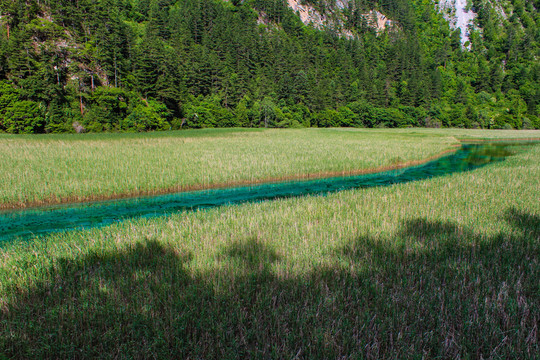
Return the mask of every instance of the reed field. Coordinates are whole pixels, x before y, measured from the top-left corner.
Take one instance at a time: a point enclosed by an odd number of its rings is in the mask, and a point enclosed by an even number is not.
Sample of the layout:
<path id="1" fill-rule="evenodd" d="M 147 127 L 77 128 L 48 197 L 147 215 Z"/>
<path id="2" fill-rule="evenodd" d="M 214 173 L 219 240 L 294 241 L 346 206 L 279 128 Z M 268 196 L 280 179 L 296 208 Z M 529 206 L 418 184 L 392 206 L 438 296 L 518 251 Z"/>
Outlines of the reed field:
<path id="1" fill-rule="evenodd" d="M 393 130 L 355 129 L 250 130 L 232 129 L 214 129 L 210 130 L 133 134 L 42 135 L 24 136 L 0 135 L 0 208 L 12 208 L 72 201 L 99 199 L 119 196 L 183 190 L 193 188 L 292 177 L 329 172 L 343 172 L 397 165 L 430 157 L 452 148 L 457 142 L 456 137 L 539 137 L 539 131 L 476 131 L 413 129 Z"/>
<path id="2" fill-rule="evenodd" d="M 0 245 L 0 358 L 223 359 L 537 359 L 540 352 L 538 326 L 540 319 L 540 145 L 510 148 L 516 155 L 473 171 L 387 187 L 352 190 L 323 196 L 311 196 L 179 213 L 165 217 L 124 221 L 104 228 L 70 232 Z M 86 196 L 93 187 L 82 180 L 92 161 L 108 161 L 110 166 L 130 155 L 138 165 L 173 176 L 177 184 L 187 171 L 179 165 L 197 163 L 191 181 L 226 182 L 241 176 L 266 177 L 280 176 L 290 170 L 311 172 L 383 166 L 397 160 L 406 161 L 432 156 L 453 146 L 458 138 L 539 138 L 538 132 L 405 129 L 401 130 L 323 130 L 240 132 L 215 132 L 75 137 L 0 137 L 3 161 L 15 162 L 13 154 L 5 155 L 4 148 L 25 155 L 15 166 L 0 165 L 36 179 L 53 170 L 41 164 L 49 153 L 51 164 L 65 170 L 61 154 L 72 154 L 88 162 L 73 170 L 73 185 L 58 174 L 52 178 L 45 193 L 29 183 L 8 185 L 19 187 L 1 195 L 4 202 L 72 195 Z M 110 170 L 97 189 L 104 191 L 127 191 L 129 183 L 107 184 L 129 174 L 145 177 L 129 166 L 107 170 L 100 164 L 91 176 Z M 199 156 L 185 157 L 185 149 L 199 149 Z M 119 158 L 107 157 L 110 149 L 119 150 Z M 3 192 L 9 176 L 1 174 Z M 234 159 L 247 167 L 243 174 Z M 145 149 L 147 155 L 138 155 L 136 149 Z"/>

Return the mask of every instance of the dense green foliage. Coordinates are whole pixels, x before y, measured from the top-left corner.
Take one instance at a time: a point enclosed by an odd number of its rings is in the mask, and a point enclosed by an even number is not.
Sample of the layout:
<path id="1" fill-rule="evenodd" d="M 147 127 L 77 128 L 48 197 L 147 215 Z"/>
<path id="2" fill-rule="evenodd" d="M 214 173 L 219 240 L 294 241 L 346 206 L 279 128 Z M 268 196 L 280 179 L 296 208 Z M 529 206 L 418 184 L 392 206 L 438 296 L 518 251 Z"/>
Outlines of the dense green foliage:
<path id="1" fill-rule="evenodd" d="M 508 148 L 516 155 L 474 171 L 392 186 L 352 190 L 333 194 L 229 206 L 150 219 L 127 220 L 99 229 L 74 231 L 10 243 L 0 243 L 0 359 L 430 359 L 538 359 L 540 344 L 537 334 L 540 315 L 540 204 L 537 199 L 540 188 L 540 145 Z M 276 131 L 244 131 L 240 142 L 250 143 L 249 134 L 279 133 L 290 139 L 291 132 L 318 133 L 314 142 L 320 145 L 326 134 L 331 149 L 337 134 L 355 133 L 374 149 L 370 153 L 393 152 L 401 154 L 404 135 L 417 139 L 405 147 L 415 150 L 446 138 L 431 135 L 444 133 L 463 136 L 510 137 L 518 131 L 406 129 L 358 130 L 311 129 Z M 157 141 L 181 137 L 202 140 L 238 139 L 238 131 L 211 129 L 173 133 L 22 136 L 1 135 L 19 151 L 43 146 L 46 141 L 59 150 L 98 139 L 112 144 L 125 139 L 134 146 L 139 138 L 149 146 Z M 35 159 L 31 156 L 8 159 L 14 179 L 25 178 Z M 308 149 L 305 156 L 318 161 L 319 155 Z M 390 142 L 373 142 L 365 132 Z M 248 154 L 264 159 L 265 151 Z M 287 157 L 289 147 L 276 146 Z M 239 157 L 229 162 L 236 166 L 243 159 Z"/>
<path id="2" fill-rule="evenodd" d="M 220 0 L 13 0 L 0 3 L 0 131 L 15 133 L 83 131 L 141 131 L 188 127 L 266 127 L 345 126 L 368 127 L 440 126 L 498 128 L 539 128 L 540 95 L 539 28 L 538 2 L 533 0 L 514 0 L 499 4 L 484 0 L 475 0 L 471 3 L 478 16 L 468 44 L 461 47 L 459 30 L 453 32 L 433 2 L 426 0 L 392 0 L 380 6 L 373 0 L 350 0 L 349 8 L 337 11 L 329 0 L 305 1 L 328 15 L 335 15 L 353 36 L 340 36 L 335 30 L 320 31 L 304 24 L 283 0 L 224 1 Z M 381 33 L 371 28 L 363 14 L 377 8 L 397 24 Z M 506 18 L 500 14 L 500 6 L 504 7 Z"/>

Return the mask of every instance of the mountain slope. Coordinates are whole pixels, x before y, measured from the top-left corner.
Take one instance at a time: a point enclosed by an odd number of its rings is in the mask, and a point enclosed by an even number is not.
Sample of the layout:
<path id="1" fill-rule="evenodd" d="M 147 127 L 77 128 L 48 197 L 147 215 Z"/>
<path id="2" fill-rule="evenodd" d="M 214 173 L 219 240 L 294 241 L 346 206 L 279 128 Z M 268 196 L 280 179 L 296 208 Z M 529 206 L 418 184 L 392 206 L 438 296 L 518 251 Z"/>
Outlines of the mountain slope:
<path id="1" fill-rule="evenodd" d="M 0 131 L 13 132 L 118 131 L 138 131 L 187 127 L 244 126 L 292 127 L 297 126 L 452 126 L 498 128 L 540 127 L 539 114 L 540 85 L 538 0 L 496 2 L 473 0 L 470 12 L 476 14 L 466 35 L 454 20 L 455 8 L 425 0 L 393 0 L 380 5 L 373 0 L 138 0 L 57 1 L 15 0 L 0 4 L 1 17 L 0 48 Z"/>

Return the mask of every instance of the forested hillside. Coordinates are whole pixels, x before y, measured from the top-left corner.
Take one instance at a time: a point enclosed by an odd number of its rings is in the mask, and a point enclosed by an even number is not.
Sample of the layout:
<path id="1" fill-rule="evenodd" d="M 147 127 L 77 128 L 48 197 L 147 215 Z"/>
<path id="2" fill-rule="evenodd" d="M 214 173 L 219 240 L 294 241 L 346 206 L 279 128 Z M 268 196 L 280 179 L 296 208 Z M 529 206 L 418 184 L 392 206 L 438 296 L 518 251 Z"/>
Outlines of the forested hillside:
<path id="1" fill-rule="evenodd" d="M 401 127 L 408 126 L 500 128 L 540 128 L 540 13 L 540 0 L 472 0 L 471 9 L 477 14 L 466 43 L 462 45 L 460 29 L 453 30 L 435 2 L 428 0 L 388 0 L 383 3 L 373 0 L 306 0 L 298 2 L 312 7 L 336 26 L 314 26 L 304 23 L 286 0 L 1 0 L 0 5 L 0 132 L 14 133 L 132 131 L 211 127 L 290 127 L 313 126 Z M 374 27 L 369 15 L 378 12 L 391 20 L 384 29 Z"/>

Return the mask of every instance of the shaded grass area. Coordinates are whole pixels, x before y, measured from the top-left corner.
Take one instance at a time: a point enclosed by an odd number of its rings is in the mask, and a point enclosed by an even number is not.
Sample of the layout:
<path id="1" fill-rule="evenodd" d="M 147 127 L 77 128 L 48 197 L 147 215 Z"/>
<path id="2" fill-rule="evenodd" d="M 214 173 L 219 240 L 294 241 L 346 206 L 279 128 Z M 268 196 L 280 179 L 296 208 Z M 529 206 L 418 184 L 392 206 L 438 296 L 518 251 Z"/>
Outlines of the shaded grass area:
<path id="1" fill-rule="evenodd" d="M 470 172 L 384 188 L 347 191 L 326 196 L 298 198 L 220 208 L 153 219 L 132 220 L 100 229 L 68 232 L 26 242 L 4 244 L 0 250 L 0 358 L 185 358 L 212 359 L 242 358 L 357 359 L 451 358 L 536 359 L 540 349 L 538 333 L 540 314 L 540 203 L 536 200 L 540 191 L 540 146 L 511 149 L 517 153 L 505 161 Z"/>
<path id="2" fill-rule="evenodd" d="M 60 258 L 50 269 L 43 269 L 49 278 L 20 291 L 2 310 L 0 346 L 6 356 L 50 358 L 148 358 L 157 357 L 208 358 L 395 358 L 452 358 L 468 356 L 474 358 L 535 358 L 538 353 L 539 289 L 538 238 L 540 234 L 540 217 L 512 208 L 505 210 L 504 221 L 517 230 L 514 235 L 499 233 L 487 238 L 452 222 L 441 222 L 418 218 L 402 223 L 396 238 L 403 240 L 398 248 L 378 236 L 352 236 L 345 246 L 329 249 L 337 265 L 318 267 L 301 276 L 277 277 L 271 269 L 282 257 L 273 247 L 256 238 L 239 239 L 220 249 L 219 256 L 226 265 L 220 272 L 190 272 L 188 264 L 193 256 L 150 239 L 133 244 L 123 251 L 94 251 L 78 258 Z"/>

